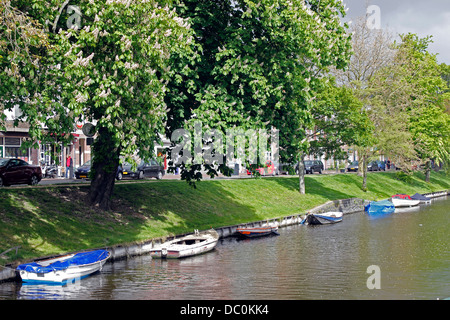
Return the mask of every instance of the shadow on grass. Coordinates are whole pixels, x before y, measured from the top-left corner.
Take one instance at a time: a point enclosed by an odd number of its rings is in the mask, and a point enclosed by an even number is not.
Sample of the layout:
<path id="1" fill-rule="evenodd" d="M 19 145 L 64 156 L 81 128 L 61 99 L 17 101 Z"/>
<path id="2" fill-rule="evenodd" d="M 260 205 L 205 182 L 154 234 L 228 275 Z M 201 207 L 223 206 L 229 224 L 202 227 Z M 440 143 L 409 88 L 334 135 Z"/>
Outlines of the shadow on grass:
<path id="1" fill-rule="evenodd" d="M 2 223 L 0 227 L 0 250 L 15 246 L 20 246 L 17 259 L 24 259 L 51 254 L 56 254 L 90 248 L 92 246 L 105 246 L 108 231 L 98 227 L 102 224 L 103 216 L 87 207 L 84 197 L 89 189 L 88 187 L 53 187 L 51 188 L 14 188 L 0 190 L 1 203 L 0 216 Z M 111 222 L 111 218 L 107 217 L 106 221 Z"/>
<path id="2" fill-rule="evenodd" d="M 234 195 L 224 189 L 220 184 L 212 183 L 205 184 L 199 183 L 196 190 L 183 181 L 161 181 L 156 183 L 152 182 L 121 184 L 116 185 L 113 198 L 113 209 L 107 212 L 99 211 L 87 206 L 88 186 L 25 188 L 16 188 L 0 189 L 0 253 L 15 246 L 21 246 L 17 256 L 11 251 L 6 258 L 0 258 L 0 265 L 8 263 L 12 260 L 30 259 L 36 257 L 140 241 L 170 235 L 191 232 L 195 229 L 206 229 L 223 225 L 231 219 L 247 221 L 258 220 L 254 208 L 232 200 Z"/>

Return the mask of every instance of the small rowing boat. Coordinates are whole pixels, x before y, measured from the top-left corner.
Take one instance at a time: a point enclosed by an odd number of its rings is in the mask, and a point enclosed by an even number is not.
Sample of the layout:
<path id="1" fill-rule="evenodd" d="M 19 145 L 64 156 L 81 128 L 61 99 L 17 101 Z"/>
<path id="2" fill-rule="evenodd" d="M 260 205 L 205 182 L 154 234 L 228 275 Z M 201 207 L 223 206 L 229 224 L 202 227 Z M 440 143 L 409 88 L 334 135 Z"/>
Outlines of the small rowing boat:
<path id="1" fill-rule="evenodd" d="M 150 254 L 152 258 L 182 258 L 201 254 L 213 250 L 217 243 L 219 238 L 217 231 L 212 229 L 200 232 L 196 229 L 194 233 L 186 236 L 165 242 L 157 248 L 151 250 Z"/>
<path id="2" fill-rule="evenodd" d="M 337 223 L 342 221 L 343 217 L 343 213 L 341 212 L 328 212 L 324 213 L 313 213 L 315 214 L 308 213 L 304 219 L 301 223 L 302 224 L 315 225 L 332 224 Z"/>
<path id="3" fill-rule="evenodd" d="M 94 250 L 96 251 L 83 252 L 61 256 L 55 258 L 47 259 L 19 265 L 16 269 L 24 282 L 53 283 L 63 284 L 76 279 L 81 279 L 90 275 L 95 272 L 100 271 L 106 261 L 110 256 L 109 252 L 105 250 Z"/>
<path id="4" fill-rule="evenodd" d="M 260 237 L 270 235 L 272 234 L 279 235 L 278 230 L 278 226 L 272 226 L 266 225 L 268 226 L 252 227 L 240 227 L 236 229 L 236 232 L 241 236 L 251 238 L 256 237 Z"/>
<path id="5" fill-rule="evenodd" d="M 419 200 L 421 204 L 422 203 L 431 203 L 431 198 L 428 197 L 424 195 L 417 193 L 412 196 L 411 195 L 411 199 L 415 200 Z"/>

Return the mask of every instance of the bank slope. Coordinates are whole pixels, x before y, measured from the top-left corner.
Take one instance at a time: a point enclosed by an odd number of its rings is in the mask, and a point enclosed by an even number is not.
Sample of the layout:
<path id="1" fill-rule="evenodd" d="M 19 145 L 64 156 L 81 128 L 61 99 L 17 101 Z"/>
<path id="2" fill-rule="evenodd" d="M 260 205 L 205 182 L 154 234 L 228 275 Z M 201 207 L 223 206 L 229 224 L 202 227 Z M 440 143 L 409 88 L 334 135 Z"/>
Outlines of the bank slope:
<path id="1" fill-rule="evenodd" d="M 86 200 L 89 190 L 89 186 L 43 186 L 36 188 L 0 188 L 0 253 L 12 247 L 20 246 L 17 256 L 14 249 L 0 258 L 0 266 L 15 260 L 20 260 L 61 253 L 145 240 L 164 236 L 190 232 L 194 229 L 204 229 L 299 214 L 330 200 L 358 197 L 370 200 L 387 198 L 396 193 L 425 193 L 450 189 L 450 178 L 443 173 L 432 173 L 431 183 L 425 183 L 422 174 L 418 173 L 408 182 L 396 180 L 395 173 L 369 173 L 368 180 L 369 192 L 363 192 L 360 187 L 363 180 L 355 174 L 315 175 L 306 177 L 307 194 L 301 196 L 298 192 L 298 178 L 280 177 L 256 179 L 235 179 L 207 180 L 197 183 L 197 189 L 192 188 L 184 181 L 173 180 L 130 182 L 123 182 L 116 184 L 113 201 L 113 210 L 109 212 L 96 211 L 88 206 Z"/>

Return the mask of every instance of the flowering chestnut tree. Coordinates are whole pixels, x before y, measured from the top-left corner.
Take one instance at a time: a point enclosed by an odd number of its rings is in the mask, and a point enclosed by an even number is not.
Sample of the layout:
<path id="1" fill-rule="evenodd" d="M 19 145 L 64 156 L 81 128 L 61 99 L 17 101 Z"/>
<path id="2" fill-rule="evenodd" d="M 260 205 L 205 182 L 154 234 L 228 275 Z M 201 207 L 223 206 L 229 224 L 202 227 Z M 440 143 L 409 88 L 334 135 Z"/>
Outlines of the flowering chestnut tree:
<path id="1" fill-rule="evenodd" d="M 12 96 L 3 95 L 2 99 L 10 108 L 12 103 L 19 104 L 23 113 L 22 118 L 30 124 L 30 135 L 33 140 L 44 140 L 48 131 L 68 141 L 76 122 L 87 121 L 94 123 L 96 136 L 93 146 L 93 164 L 91 170 L 91 187 L 90 198 L 91 204 L 102 209 L 109 209 L 119 157 L 137 154 L 144 159 L 153 156 L 153 146 L 159 132 L 163 132 L 166 118 L 166 106 L 164 102 L 167 82 L 178 70 L 169 66 L 168 61 L 174 52 L 188 60 L 194 56 L 191 47 L 192 38 L 189 24 L 170 10 L 165 1 L 141 0 L 86 0 L 72 1 L 50 0 L 16 1 L 17 8 L 25 12 L 48 28 L 50 46 L 40 52 L 41 58 L 22 81 L 14 83 L 19 90 Z"/>
<path id="2" fill-rule="evenodd" d="M 318 100 L 317 92 L 321 90 L 322 80 L 330 67 L 341 69 L 347 65 L 351 54 L 351 43 L 346 24 L 342 24 L 340 17 L 345 15 L 344 4 L 339 0 L 237 0 L 211 1 L 181 0 L 177 6 L 177 11 L 183 17 L 189 18 L 195 33 L 195 40 L 201 51 L 200 60 L 191 68 L 195 71 L 181 81 L 168 83 L 171 90 L 165 98 L 171 109 L 168 118 L 168 134 L 180 127 L 192 127 L 192 122 L 200 120 L 205 128 L 214 128 L 224 132 L 229 128 L 238 127 L 245 130 L 250 128 L 265 129 L 275 128 L 280 130 L 280 159 L 286 163 L 297 162 L 303 158 L 309 147 L 307 131 L 316 125 L 313 114 Z M 300 191 L 304 191 L 300 176 Z M 176 58 L 177 63 L 184 60 Z"/>

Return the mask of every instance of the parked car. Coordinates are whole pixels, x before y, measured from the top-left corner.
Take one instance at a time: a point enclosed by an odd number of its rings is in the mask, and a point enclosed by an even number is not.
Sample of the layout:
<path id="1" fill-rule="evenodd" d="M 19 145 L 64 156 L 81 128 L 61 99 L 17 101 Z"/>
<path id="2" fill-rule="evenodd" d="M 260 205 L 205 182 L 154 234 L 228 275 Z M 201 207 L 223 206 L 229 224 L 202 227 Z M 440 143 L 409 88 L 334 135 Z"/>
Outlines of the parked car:
<path id="1" fill-rule="evenodd" d="M 247 169 L 247 174 L 249 175 L 253 175 L 257 172 L 261 175 L 273 175 L 278 174 L 274 164 L 272 161 L 267 161 L 264 166 L 259 166 L 256 164 L 251 164 Z"/>
<path id="2" fill-rule="evenodd" d="M 75 170 L 75 175 L 76 179 L 87 179 L 89 178 L 89 174 L 91 167 L 91 160 L 89 160 Z M 121 180 L 122 178 L 122 169 L 119 165 L 119 167 L 117 170 L 116 178 L 117 180 Z"/>
<path id="3" fill-rule="evenodd" d="M 347 167 L 347 171 L 350 172 L 357 172 L 359 167 L 358 161 L 354 161 Z"/>
<path id="4" fill-rule="evenodd" d="M 309 173 L 312 174 L 315 172 L 319 172 L 320 175 L 324 169 L 324 165 L 323 165 L 322 161 L 318 160 L 307 160 L 309 161 L 304 161 L 305 169 L 305 173 Z"/>
<path id="5" fill-rule="evenodd" d="M 122 167 L 122 171 L 123 177 L 130 177 L 136 179 L 142 179 L 145 177 L 153 177 L 159 180 L 164 176 L 165 172 L 164 167 L 160 165 L 153 159 L 148 162 L 141 161 L 134 171 L 132 168 L 132 165 L 126 161 Z"/>
<path id="6" fill-rule="evenodd" d="M 75 170 L 75 175 L 76 179 L 88 178 L 91 166 L 91 160 L 90 160 L 86 162 L 81 166 L 79 167 Z"/>
<path id="7" fill-rule="evenodd" d="M 323 165 L 322 161 L 318 160 L 305 160 L 304 163 L 304 169 L 306 174 L 310 173 L 311 174 L 315 173 L 313 172 L 318 172 L 321 174 L 324 169 L 324 165 Z M 298 174 L 298 165 L 297 163 L 295 170 L 296 174 Z"/>
<path id="8" fill-rule="evenodd" d="M 285 163 L 281 163 L 280 165 L 279 163 L 278 174 L 281 175 L 289 175 L 289 174 L 294 172 L 294 166 L 290 164 Z"/>
<path id="9" fill-rule="evenodd" d="M 377 161 L 371 161 L 368 165 L 367 167 L 368 171 L 379 171 L 379 169 Z"/>
<path id="10" fill-rule="evenodd" d="M 23 160 L 19 159 L 14 159 L 0 158 L 0 186 L 8 186 L 14 184 L 24 184 L 37 185 L 41 181 L 42 177 L 42 171 L 40 166 L 35 166 L 29 164 Z"/>

